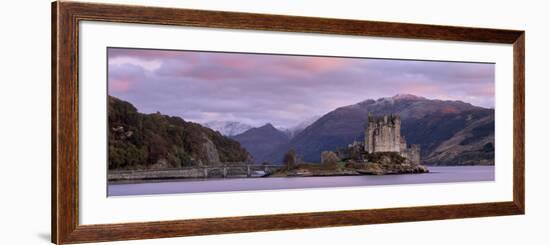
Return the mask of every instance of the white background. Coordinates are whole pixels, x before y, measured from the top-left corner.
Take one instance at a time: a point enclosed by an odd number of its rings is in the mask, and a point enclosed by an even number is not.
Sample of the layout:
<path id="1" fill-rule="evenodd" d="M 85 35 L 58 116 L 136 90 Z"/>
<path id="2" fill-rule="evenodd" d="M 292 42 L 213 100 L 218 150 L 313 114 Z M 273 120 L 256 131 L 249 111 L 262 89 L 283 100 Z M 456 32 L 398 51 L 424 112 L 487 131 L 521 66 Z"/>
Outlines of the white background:
<path id="1" fill-rule="evenodd" d="M 548 218 L 550 218 L 547 175 L 550 171 L 546 147 L 548 113 L 548 62 L 550 35 L 546 23 L 550 21 L 544 1 L 405 1 L 294 1 L 290 0 L 256 1 L 235 0 L 229 1 L 202 0 L 195 1 L 133 1 L 134 3 L 155 2 L 169 6 L 209 9 L 347 18 L 456 25 L 463 25 L 499 28 L 526 29 L 527 33 L 526 65 L 527 95 L 527 113 L 526 118 L 527 138 L 527 214 L 523 216 L 499 217 L 347 227 L 240 234 L 124 242 L 114 244 L 236 244 L 271 244 L 292 243 L 327 244 L 332 243 L 363 244 L 368 242 L 376 244 L 509 244 L 514 243 L 537 244 L 548 244 L 550 239 L 544 233 L 548 228 Z M 1 244 L 47 244 L 49 240 L 50 216 L 50 124 L 50 5 L 49 1 L 11 1 L 2 6 L 0 11 L 2 30 L 1 44 L 2 54 L 0 101 L 2 116 L 0 123 L 2 200 L 0 204 Z"/>
<path id="2" fill-rule="evenodd" d="M 214 29 L 96 22 L 83 22 L 80 27 L 80 81 L 80 156 L 79 167 L 80 175 L 79 186 L 80 224 L 116 223 L 269 214 L 344 210 L 467 203 L 512 201 L 512 98 L 513 85 L 512 46 L 480 43 L 449 42 L 425 40 L 411 40 L 364 37 L 347 37 L 328 35 Z M 495 181 L 476 183 L 461 183 L 427 184 L 306 189 L 266 191 L 232 192 L 201 194 L 185 194 L 117 197 L 106 198 L 106 167 L 107 151 L 107 136 L 98 132 L 107 132 L 106 77 L 106 48 L 122 46 L 172 49 L 238 51 L 269 53 L 297 54 L 392 58 L 495 62 L 496 94 L 495 137 L 499 143 L 495 153 L 496 168 Z M 225 43 L 217 40 L 231 40 Z"/>

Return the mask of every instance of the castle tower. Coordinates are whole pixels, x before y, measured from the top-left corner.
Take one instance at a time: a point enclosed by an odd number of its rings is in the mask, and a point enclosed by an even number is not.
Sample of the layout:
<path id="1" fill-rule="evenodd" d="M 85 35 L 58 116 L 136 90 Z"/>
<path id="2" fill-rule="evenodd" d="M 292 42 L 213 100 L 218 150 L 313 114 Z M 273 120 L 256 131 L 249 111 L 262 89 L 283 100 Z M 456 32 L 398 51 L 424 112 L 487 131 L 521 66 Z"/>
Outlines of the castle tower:
<path id="1" fill-rule="evenodd" d="M 365 131 L 365 151 L 369 153 L 380 152 L 400 152 L 406 149 L 402 149 L 402 147 L 406 147 L 406 141 L 402 138 L 400 133 L 401 129 L 401 121 L 399 115 L 387 115 L 380 117 L 374 117 L 369 114 L 368 119 L 368 124 Z"/>

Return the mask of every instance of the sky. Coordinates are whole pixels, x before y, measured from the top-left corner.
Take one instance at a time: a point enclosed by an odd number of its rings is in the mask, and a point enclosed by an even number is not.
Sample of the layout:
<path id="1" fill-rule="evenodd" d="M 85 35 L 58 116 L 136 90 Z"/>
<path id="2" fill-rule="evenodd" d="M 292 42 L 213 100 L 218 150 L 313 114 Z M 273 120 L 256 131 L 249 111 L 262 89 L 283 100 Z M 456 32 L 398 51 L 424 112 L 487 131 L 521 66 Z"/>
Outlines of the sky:
<path id="1" fill-rule="evenodd" d="M 357 58 L 210 52 L 140 49 L 108 48 L 108 94 L 130 102 L 141 112 L 148 113 L 160 112 L 172 116 L 179 116 L 188 121 L 203 123 L 214 121 L 235 121 L 255 126 L 260 126 L 269 123 L 281 128 L 289 128 L 307 119 L 327 113 L 339 107 L 350 105 L 366 100 L 393 96 L 397 94 L 411 94 L 431 99 L 452 100 L 459 100 L 486 108 L 494 108 L 494 64 Z"/>

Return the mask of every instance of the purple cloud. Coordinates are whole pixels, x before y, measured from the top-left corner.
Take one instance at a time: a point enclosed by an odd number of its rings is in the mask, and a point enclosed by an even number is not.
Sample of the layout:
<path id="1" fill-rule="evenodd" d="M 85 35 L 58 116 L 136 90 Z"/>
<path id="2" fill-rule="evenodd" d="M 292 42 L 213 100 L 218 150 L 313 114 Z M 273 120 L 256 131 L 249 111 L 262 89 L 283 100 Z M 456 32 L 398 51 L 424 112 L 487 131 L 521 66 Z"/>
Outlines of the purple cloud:
<path id="1" fill-rule="evenodd" d="M 408 93 L 434 99 L 460 100 L 484 107 L 494 108 L 494 64 L 350 58 L 295 56 L 255 54 L 227 53 L 108 48 L 109 75 L 109 94 L 131 102 L 141 111 L 147 113 L 159 111 L 166 114 L 180 116 L 184 119 L 201 123 L 216 120 L 234 120 L 258 126 L 268 122 L 281 127 L 290 127 L 309 117 L 326 113 L 338 107 L 353 104 L 367 99 L 393 96 L 400 93 Z"/>

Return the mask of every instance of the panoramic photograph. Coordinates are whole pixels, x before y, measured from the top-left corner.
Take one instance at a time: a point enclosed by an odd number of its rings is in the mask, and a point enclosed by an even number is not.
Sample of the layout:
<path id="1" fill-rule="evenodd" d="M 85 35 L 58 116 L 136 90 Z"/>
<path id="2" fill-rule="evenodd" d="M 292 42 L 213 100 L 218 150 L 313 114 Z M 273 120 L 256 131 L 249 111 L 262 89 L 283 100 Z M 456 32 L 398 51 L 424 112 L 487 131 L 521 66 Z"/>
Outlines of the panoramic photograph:
<path id="1" fill-rule="evenodd" d="M 125 48 L 109 47 L 107 51 L 108 172 L 107 176 L 108 196 L 116 196 L 299 189 L 491 181 L 495 180 L 495 64 L 490 63 L 272 54 Z"/>

